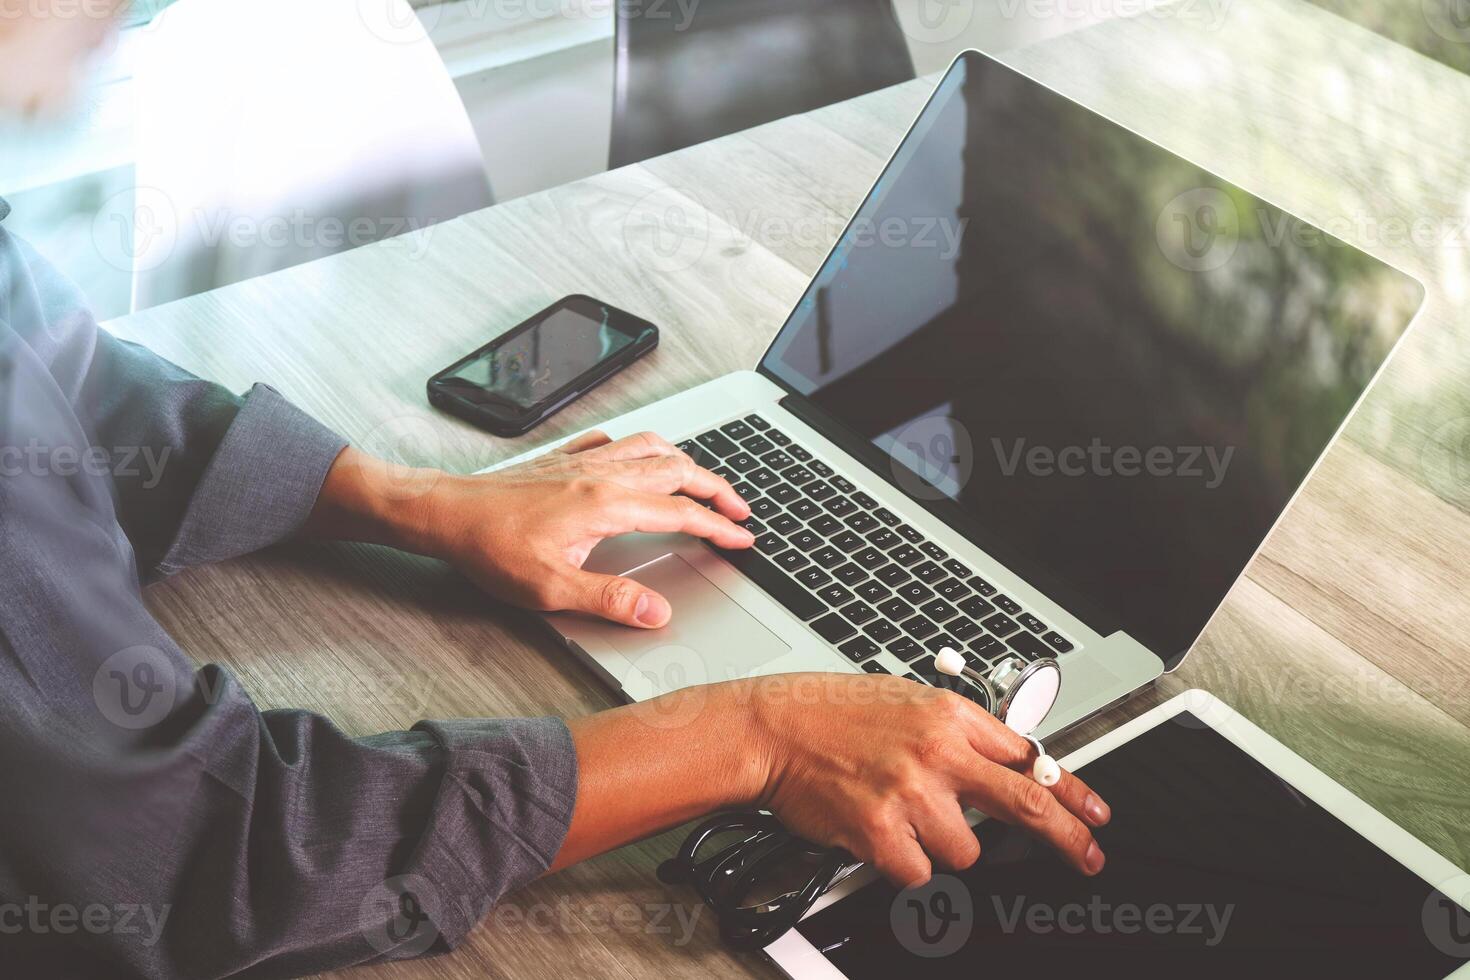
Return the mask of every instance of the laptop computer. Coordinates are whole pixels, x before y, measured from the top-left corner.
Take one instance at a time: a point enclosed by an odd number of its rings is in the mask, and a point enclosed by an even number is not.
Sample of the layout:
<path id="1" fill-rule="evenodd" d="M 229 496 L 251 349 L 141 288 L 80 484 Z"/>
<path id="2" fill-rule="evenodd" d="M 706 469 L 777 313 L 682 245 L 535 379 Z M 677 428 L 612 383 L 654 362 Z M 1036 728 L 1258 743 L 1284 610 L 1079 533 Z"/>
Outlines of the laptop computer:
<path id="1" fill-rule="evenodd" d="M 1113 704 L 1179 665 L 1408 329 L 1425 295 L 1417 281 L 1011 68 L 972 50 L 957 57 L 755 370 L 733 373 L 601 425 L 614 438 L 653 429 L 732 481 L 753 507 L 754 550 L 725 554 L 686 536 L 629 535 L 600 545 L 586 567 L 643 581 L 671 599 L 675 618 L 664 630 L 640 631 L 561 613 L 546 618 L 570 649 L 634 701 L 704 682 L 792 671 L 865 671 L 935 681 L 934 653 L 952 645 L 982 670 L 1006 657 L 1059 659 L 1063 681 L 1059 701 L 1038 735 L 1052 735 Z"/>

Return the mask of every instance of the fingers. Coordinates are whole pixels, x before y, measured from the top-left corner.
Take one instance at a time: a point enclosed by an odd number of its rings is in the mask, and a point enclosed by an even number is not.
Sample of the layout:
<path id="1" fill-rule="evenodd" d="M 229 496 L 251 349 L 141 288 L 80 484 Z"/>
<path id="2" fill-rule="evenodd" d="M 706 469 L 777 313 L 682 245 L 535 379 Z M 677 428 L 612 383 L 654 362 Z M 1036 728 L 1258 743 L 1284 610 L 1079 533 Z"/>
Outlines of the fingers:
<path id="1" fill-rule="evenodd" d="M 734 490 L 728 481 L 709 470 L 697 465 L 684 453 L 645 459 L 615 462 L 606 473 L 607 478 L 624 486 L 653 493 L 669 495 L 681 494 L 698 499 L 711 501 L 722 514 L 733 520 L 742 520 L 750 515 L 750 507 Z"/>
<path id="2" fill-rule="evenodd" d="M 651 432 L 642 432 L 616 441 L 606 442 L 595 449 L 596 454 L 602 458 L 612 460 L 630 460 L 681 454 L 680 450 L 667 440 Z"/>
<path id="3" fill-rule="evenodd" d="M 860 855 L 891 883 L 900 888 L 909 888 L 922 886 L 928 882 L 932 873 L 931 861 L 912 832 L 894 830 L 873 841 L 873 853 L 869 855 Z"/>
<path id="4" fill-rule="evenodd" d="M 967 732 L 972 747 L 987 759 L 1022 773 L 1028 773 L 1035 758 L 1035 750 L 1031 743 L 1001 723 L 994 715 L 965 699 Z M 1064 770 L 1060 781 L 1049 790 L 1070 813 L 1091 826 L 1099 827 L 1107 824 L 1111 817 L 1110 807 L 1080 779 Z"/>
<path id="5" fill-rule="evenodd" d="M 994 818 L 1022 827 L 1048 843 L 1072 866 L 1086 875 L 1094 875 L 1102 869 L 1106 859 L 1088 827 L 1063 805 L 1052 792 L 1029 778 L 983 758 L 977 758 L 978 765 L 961 786 L 961 800 Z"/>
<path id="6" fill-rule="evenodd" d="M 982 850 L 979 841 L 957 800 L 936 798 L 932 807 L 913 821 L 919 842 L 935 863 L 948 870 L 955 871 L 970 868 L 978 859 Z"/>
<path id="7" fill-rule="evenodd" d="M 754 538 L 750 531 L 734 523 L 728 518 L 701 506 L 687 497 L 673 497 L 627 489 L 621 500 L 609 506 L 609 516 L 617 523 L 613 533 L 683 533 L 709 540 L 719 548 L 742 549 L 752 546 Z"/>
<path id="8" fill-rule="evenodd" d="M 582 612 L 625 625 L 647 629 L 660 628 L 669 622 L 672 612 L 669 602 L 657 592 L 631 579 L 576 570 L 570 574 L 561 606 L 568 610 Z"/>
<path id="9" fill-rule="evenodd" d="M 571 455 L 610 444 L 612 439 L 600 430 L 590 430 L 574 438 L 556 449 L 555 452 Z"/>

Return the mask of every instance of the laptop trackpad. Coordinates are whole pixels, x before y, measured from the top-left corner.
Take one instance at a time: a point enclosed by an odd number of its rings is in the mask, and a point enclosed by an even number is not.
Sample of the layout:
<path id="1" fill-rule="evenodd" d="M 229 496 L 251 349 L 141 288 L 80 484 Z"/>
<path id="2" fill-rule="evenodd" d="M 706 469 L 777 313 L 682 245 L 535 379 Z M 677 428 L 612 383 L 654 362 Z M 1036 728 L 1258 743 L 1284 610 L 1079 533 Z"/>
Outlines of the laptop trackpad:
<path id="1" fill-rule="evenodd" d="M 649 695 L 633 688 L 649 684 L 659 693 L 700 684 L 735 679 L 752 675 L 763 665 L 788 653 L 790 647 L 677 554 L 670 554 L 624 574 L 660 592 L 672 604 L 673 618 L 668 626 L 654 631 L 611 626 L 606 640 L 633 665 L 637 677 L 624 680 L 624 688 L 637 699 Z"/>

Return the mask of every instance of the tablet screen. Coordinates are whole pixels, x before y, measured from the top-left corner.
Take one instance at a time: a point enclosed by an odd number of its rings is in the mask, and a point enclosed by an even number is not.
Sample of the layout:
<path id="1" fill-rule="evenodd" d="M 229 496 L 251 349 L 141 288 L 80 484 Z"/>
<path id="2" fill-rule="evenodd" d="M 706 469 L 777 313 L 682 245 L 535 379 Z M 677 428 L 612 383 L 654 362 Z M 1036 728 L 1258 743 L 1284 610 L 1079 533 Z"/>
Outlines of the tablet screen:
<path id="1" fill-rule="evenodd" d="M 1186 711 L 1082 767 L 1079 774 L 1112 805 L 1113 821 L 1096 834 L 1109 860 L 1102 874 L 1089 880 L 1067 868 L 1042 843 L 993 820 L 979 825 L 983 857 L 975 867 L 903 895 L 879 880 L 804 920 L 798 931 L 851 980 L 1005 977 L 1125 977 L 1129 980 L 1318 976 L 1413 980 L 1445 977 L 1470 958 L 1470 919 L 1437 894 L 1430 885 Z"/>

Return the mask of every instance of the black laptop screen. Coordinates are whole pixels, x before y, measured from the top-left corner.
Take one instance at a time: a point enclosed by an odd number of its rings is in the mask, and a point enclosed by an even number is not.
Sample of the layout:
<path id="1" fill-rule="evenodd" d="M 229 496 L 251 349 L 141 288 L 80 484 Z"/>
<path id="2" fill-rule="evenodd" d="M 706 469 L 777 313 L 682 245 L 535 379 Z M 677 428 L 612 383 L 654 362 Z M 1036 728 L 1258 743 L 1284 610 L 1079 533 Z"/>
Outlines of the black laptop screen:
<path id="1" fill-rule="evenodd" d="M 765 357 L 761 367 L 871 455 L 871 463 L 978 545 L 1105 635 L 1122 629 L 1170 662 L 1188 648 L 1359 398 L 1418 308 L 1422 292 L 1415 281 L 992 60 L 971 53 L 956 63 Z"/>

